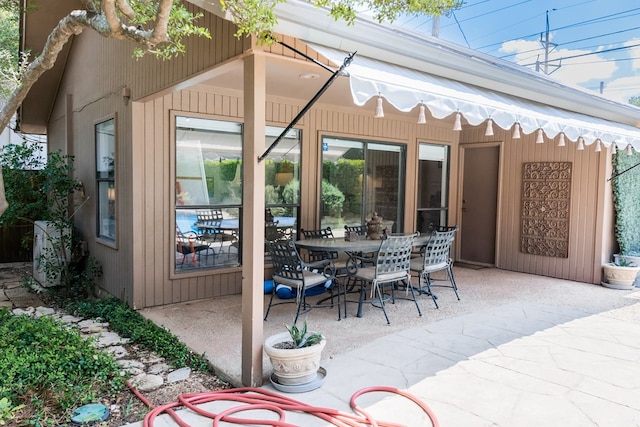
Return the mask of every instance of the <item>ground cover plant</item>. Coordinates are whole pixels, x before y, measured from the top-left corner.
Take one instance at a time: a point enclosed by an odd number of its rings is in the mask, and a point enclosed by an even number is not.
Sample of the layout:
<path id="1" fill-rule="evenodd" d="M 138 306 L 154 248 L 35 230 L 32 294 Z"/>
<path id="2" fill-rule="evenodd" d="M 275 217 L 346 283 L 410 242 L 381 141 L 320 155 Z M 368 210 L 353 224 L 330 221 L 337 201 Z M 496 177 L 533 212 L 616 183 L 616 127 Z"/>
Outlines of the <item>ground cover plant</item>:
<path id="1" fill-rule="evenodd" d="M 186 366 L 204 373 L 215 373 L 204 355 L 198 355 L 193 352 L 173 334 L 144 317 L 136 311 L 131 309 L 121 301 L 115 298 L 95 299 L 97 300 L 72 301 L 65 305 L 65 311 L 78 316 L 89 318 L 99 318 L 109 322 L 110 329 L 122 336 L 130 339 L 132 344 L 140 344 L 167 360 L 173 367 L 178 368 Z"/>
<path id="2" fill-rule="evenodd" d="M 12 425 L 24 425 L 43 426 L 64 425 L 75 408 L 83 404 L 100 401 L 101 397 L 111 397 L 121 392 L 125 387 L 126 375 L 121 375 L 120 370 L 113 356 L 96 349 L 89 340 L 83 339 L 77 330 L 65 327 L 60 321 L 48 316 L 36 318 L 26 315 L 14 315 L 5 308 L 0 311 L 0 402 L 4 402 L 0 415 L 0 421 Z"/>

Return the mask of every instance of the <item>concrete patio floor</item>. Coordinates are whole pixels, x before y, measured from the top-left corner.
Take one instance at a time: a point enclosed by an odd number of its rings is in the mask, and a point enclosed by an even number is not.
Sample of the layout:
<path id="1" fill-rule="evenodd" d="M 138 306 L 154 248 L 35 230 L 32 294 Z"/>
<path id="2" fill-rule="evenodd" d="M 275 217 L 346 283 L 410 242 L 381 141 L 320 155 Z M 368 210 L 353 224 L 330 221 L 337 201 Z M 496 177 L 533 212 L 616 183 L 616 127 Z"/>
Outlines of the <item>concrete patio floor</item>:
<path id="1" fill-rule="evenodd" d="M 327 338 L 322 364 L 327 372 L 326 382 L 319 389 L 306 393 L 288 394 L 291 398 L 315 405 L 333 408 L 350 413 L 349 400 L 354 392 L 370 386 L 383 385 L 410 391 L 432 407 L 442 426 L 640 426 L 640 289 L 621 291 L 594 285 L 493 269 L 474 269 L 454 267 L 462 301 L 457 301 L 451 289 L 438 289 L 440 309 L 426 296 L 419 298 L 423 316 L 419 318 L 413 302 L 403 301 L 387 306 L 392 325 L 387 325 L 380 310 L 366 303 L 363 318 L 355 317 L 356 304 L 348 304 L 349 317 L 337 322 L 337 309 L 313 309 L 305 316 L 311 329 L 322 331 Z M 195 351 L 206 355 L 215 367 L 235 385 L 241 385 L 241 306 L 240 295 L 142 310 L 143 315 L 173 332 Z M 379 393 L 361 397 L 357 402 L 385 419 L 413 426 L 430 425 L 406 400 Z M 293 304 L 274 307 L 268 321 L 263 324 L 265 337 L 283 330 L 293 319 Z M 294 413 L 287 421 L 300 426 L 326 426 L 325 422 Z M 270 365 L 265 357 L 265 389 L 274 390 L 269 381 Z M 210 421 L 194 419 L 190 426 L 210 425 Z M 170 420 L 155 426 L 174 426 Z"/>

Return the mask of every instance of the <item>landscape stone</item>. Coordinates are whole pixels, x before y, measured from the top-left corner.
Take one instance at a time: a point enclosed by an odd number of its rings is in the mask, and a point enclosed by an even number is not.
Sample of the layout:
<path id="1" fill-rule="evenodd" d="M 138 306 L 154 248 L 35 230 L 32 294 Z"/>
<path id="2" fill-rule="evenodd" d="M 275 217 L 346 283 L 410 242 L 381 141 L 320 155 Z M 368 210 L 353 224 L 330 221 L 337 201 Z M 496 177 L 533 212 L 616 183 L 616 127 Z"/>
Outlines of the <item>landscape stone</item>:
<path id="1" fill-rule="evenodd" d="M 148 373 L 153 374 L 160 374 L 167 371 L 170 367 L 165 363 L 156 363 L 148 368 Z"/>
<path id="2" fill-rule="evenodd" d="M 105 350 L 113 355 L 115 359 L 121 359 L 129 355 L 128 351 L 122 346 L 118 345 L 114 345 L 106 348 L 107 349 Z"/>
<path id="3" fill-rule="evenodd" d="M 162 386 L 164 382 L 161 376 L 150 374 L 142 374 L 135 377 L 131 380 L 131 384 L 135 387 L 140 391 L 151 391 L 156 389 Z"/>
<path id="4" fill-rule="evenodd" d="M 185 380 L 190 377 L 191 372 L 191 368 L 187 367 L 183 367 L 171 372 L 167 375 L 167 382 L 169 383 L 181 381 Z"/>

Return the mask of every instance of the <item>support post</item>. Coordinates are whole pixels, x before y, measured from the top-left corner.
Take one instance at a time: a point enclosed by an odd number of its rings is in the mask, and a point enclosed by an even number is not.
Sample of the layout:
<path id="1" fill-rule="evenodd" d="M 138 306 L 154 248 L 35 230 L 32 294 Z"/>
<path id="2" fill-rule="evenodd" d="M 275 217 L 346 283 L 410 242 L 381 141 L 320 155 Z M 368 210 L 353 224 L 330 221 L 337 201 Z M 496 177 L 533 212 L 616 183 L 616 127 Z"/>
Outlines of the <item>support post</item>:
<path id="1" fill-rule="evenodd" d="M 244 59 L 244 119 L 243 164 L 243 208 L 242 223 L 243 227 L 242 246 L 243 250 L 242 289 L 242 383 L 246 386 L 253 387 L 262 385 L 263 375 L 262 357 L 263 331 L 264 292 L 264 248 L 265 166 L 257 160 L 259 155 L 265 149 L 266 61 L 265 55 L 259 51 L 254 51 Z"/>

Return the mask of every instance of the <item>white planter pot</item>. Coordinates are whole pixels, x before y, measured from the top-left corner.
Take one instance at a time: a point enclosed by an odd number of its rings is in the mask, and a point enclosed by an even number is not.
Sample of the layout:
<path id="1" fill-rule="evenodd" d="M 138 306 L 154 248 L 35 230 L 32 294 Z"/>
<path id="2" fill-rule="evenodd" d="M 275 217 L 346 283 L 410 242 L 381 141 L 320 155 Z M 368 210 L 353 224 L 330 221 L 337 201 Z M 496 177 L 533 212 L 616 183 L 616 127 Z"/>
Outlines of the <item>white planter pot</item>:
<path id="1" fill-rule="evenodd" d="M 321 353 L 326 344 L 324 339 L 318 344 L 297 349 L 282 349 L 274 348 L 275 345 L 281 342 L 292 341 L 289 332 L 284 332 L 268 337 L 264 343 L 264 350 L 271 362 L 273 369 L 274 376 L 278 383 L 286 385 L 295 385 L 308 383 L 316 379 L 320 365 Z"/>
<path id="2" fill-rule="evenodd" d="M 622 255 L 618 254 L 614 254 L 614 259 L 623 258 L 634 264 L 639 267 L 640 267 L 640 256 Z M 634 286 L 639 287 L 640 287 L 640 269 L 637 275 L 634 282 Z"/>
<path id="3" fill-rule="evenodd" d="M 640 271 L 640 267 L 618 266 L 612 263 L 604 264 L 604 280 L 603 285 L 619 289 L 630 289 L 634 286 L 634 282 L 639 271 Z"/>

